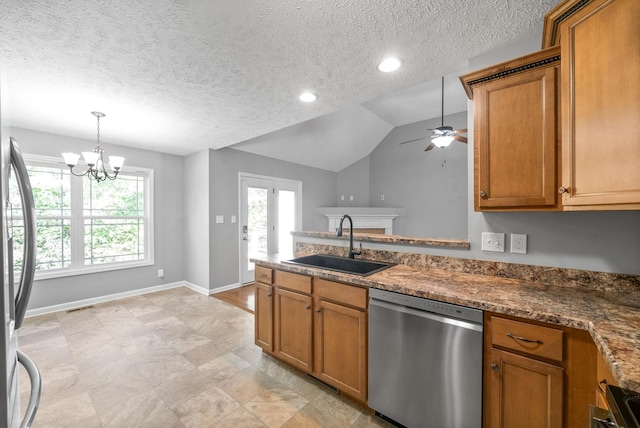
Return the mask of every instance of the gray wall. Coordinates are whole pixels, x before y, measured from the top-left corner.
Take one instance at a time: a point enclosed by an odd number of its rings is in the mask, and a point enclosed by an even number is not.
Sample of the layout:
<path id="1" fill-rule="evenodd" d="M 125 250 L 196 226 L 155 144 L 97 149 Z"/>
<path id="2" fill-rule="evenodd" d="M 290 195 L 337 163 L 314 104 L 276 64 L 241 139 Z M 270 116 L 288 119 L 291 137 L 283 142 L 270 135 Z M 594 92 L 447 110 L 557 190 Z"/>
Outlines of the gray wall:
<path id="1" fill-rule="evenodd" d="M 481 213 L 473 211 L 473 157 L 469 156 L 468 164 L 469 176 L 468 182 L 469 226 L 469 239 L 471 243 L 470 257 L 478 259 L 506 261 L 517 263 L 573 268 L 609 272 L 640 275 L 640 211 L 529 213 Z M 481 251 L 481 233 L 484 231 L 528 234 L 528 254 L 490 253 Z M 540 48 L 540 39 L 535 39 L 473 58 L 469 60 L 469 71 L 475 70 L 532 52 Z M 469 102 L 468 134 L 473 136 L 473 103 Z M 472 149 L 472 142 L 470 142 L 470 154 Z"/>
<path id="2" fill-rule="evenodd" d="M 210 226 L 210 208 L 209 204 L 210 182 L 209 154 L 207 149 L 184 157 L 184 216 L 185 220 L 184 229 L 184 278 L 187 282 L 203 288 L 208 289 L 209 279 L 209 259 L 210 251 L 209 240 L 202 237 L 209 236 Z"/>
<path id="3" fill-rule="evenodd" d="M 467 145 L 455 140 L 447 149 L 435 148 L 427 152 L 423 151 L 430 142 L 430 138 L 406 144 L 402 143 L 431 133 L 428 129 L 440 126 L 443 121 L 439 118 L 414 123 L 394 128 L 370 155 L 370 199 L 372 207 L 405 207 L 405 215 L 394 220 L 394 234 L 424 237 L 467 239 L 467 159 L 469 151 Z M 457 129 L 466 128 L 467 114 L 464 112 L 444 117 L 444 123 Z"/>
<path id="4" fill-rule="evenodd" d="M 405 207 L 405 215 L 394 219 L 394 234 L 425 237 L 466 239 L 468 235 L 467 194 L 467 165 L 468 149 L 466 144 L 455 142 L 445 149 L 434 149 L 428 152 L 423 151 L 430 142 L 429 138 L 406 144 L 400 143 L 431 134 L 428 130 L 441 126 L 442 120 L 438 118 L 395 127 L 368 156 L 338 172 L 337 206 L 378 207 Z M 467 113 L 463 112 L 444 117 L 445 124 L 459 129 L 467 127 Z M 354 201 L 350 201 L 349 195 L 354 195 Z"/>
<path id="5" fill-rule="evenodd" d="M 126 165 L 136 166 L 154 169 L 155 181 L 155 211 L 154 220 L 155 232 L 154 239 L 155 265 L 91 274 L 87 274 L 35 281 L 29 307 L 32 309 L 135 290 L 184 280 L 185 274 L 183 268 L 183 205 L 183 157 L 107 144 L 101 144 L 106 152 L 126 157 Z M 15 137 L 24 153 L 58 157 L 62 151 L 73 151 L 77 152 L 94 148 L 97 142 L 16 128 L 11 128 L 10 135 Z M 164 278 L 158 278 L 156 271 L 160 268 L 164 269 Z"/>
<path id="6" fill-rule="evenodd" d="M 370 202 L 369 198 L 370 192 L 370 156 L 366 157 L 352 164 L 348 167 L 337 173 L 337 204 L 334 206 L 343 207 L 370 207 Z M 353 195 L 353 200 L 350 199 Z"/>
<path id="7" fill-rule="evenodd" d="M 210 185 L 210 269 L 209 289 L 213 289 L 239 283 L 239 223 L 233 224 L 229 221 L 231 215 L 239 216 L 239 194 L 238 173 L 241 172 L 288 179 L 298 180 L 302 182 L 302 230 L 322 230 L 326 225 L 326 219 L 316 214 L 315 208 L 319 206 L 329 206 L 335 203 L 335 191 L 337 184 L 337 173 L 313 168 L 228 148 L 209 151 Z M 215 215 L 224 215 L 225 220 L 224 224 L 215 224 Z"/>

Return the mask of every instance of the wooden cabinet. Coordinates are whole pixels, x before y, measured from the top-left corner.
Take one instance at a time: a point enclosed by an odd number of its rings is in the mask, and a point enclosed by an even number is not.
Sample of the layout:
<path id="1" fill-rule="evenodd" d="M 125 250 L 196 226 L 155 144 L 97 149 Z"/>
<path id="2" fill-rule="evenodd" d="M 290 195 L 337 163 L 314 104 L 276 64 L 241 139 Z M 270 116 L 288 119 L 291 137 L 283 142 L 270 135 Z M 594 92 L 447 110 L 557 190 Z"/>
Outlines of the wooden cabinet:
<path id="1" fill-rule="evenodd" d="M 474 101 L 474 206 L 476 211 L 505 210 L 550 210 L 559 209 L 558 182 L 559 169 L 558 136 L 559 71 L 560 49 L 555 47 L 550 49 L 480 70 L 460 77 L 468 94 Z"/>
<path id="2" fill-rule="evenodd" d="M 273 291 L 272 280 L 273 270 L 256 265 L 255 272 L 255 343 L 267 352 L 273 352 Z"/>
<path id="3" fill-rule="evenodd" d="M 277 270 L 274 273 L 274 282 L 275 286 L 274 295 L 274 356 L 305 372 L 311 372 L 313 368 L 312 345 L 313 300 L 311 296 L 312 288 L 311 277 Z"/>
<path id="4" fill-rule="evenodd" d="M 312 354 L 312 300 L 310 296 L 280 288 L 276 288 L 275 297 L 275 320 L 274 324 L 275 332 L 275 345 L 274 354 L 280 359 L 305 372 L 311 372 L 313 365 Z"/>
<path id="5" fill-rule="evenodd" d="M 618 386 L 618 384 L 603 358 L 598 352 L 596 363 L 596 376 L 597 386 L 595 390 L 595 398 L 594 403 L 597 407 L 608 409 L 608 404 L 606 400 L 606 385 L 611 385 Z"/>
<path id="6" fill-rule="evenodd" d="M 640 209 L 640 80 L 637 75 L 640 68 L 640 4 L 639 0 L 592 0 L 559 24 L 562 64 L 562 114 L 563 164 L 562 185 L 566 190 L 562 196 L 562 203 L 566 210 Z"/>
<path id="7" fill-rule="evenodd" d="M 484 426 L 493 428 L 528 427 L 534 428 L 549 427 L 581 428 L 588 425 L 589 405 L 593 402 L 594 396 L 596 361 L 596 349 L 588 332 L 580 330 L 486 312 L 484 318 L 485 337 L 484 388 Z"/>
<path id="8" fill-rule="evenodd" d="M 490 427 L 495 428 L 501 427 L 528 428 L 561 428 L 563 419 L 562 415 L 563 385 L 563 368 L 531 358 L 491 348 L 491 388 L 489 392 L 491 403 L 491 422 Z"/>
<path id="9" fill-rule="evenodd" d="M 546 15 L 542 50 L 526 56 L 461 76 L 461 80 L 469 97 L 474 100 L 474 205 L 476 211 L 639 210 L 640 206 L 640 82 L 636 75 L 640 65 L 640 2 L 636 0 L 565 0 Z"/>
<path id="10" fill-rule="evenodd" d="M 366 289 L 320 279 L 315 279 L 316 318 L 314 322 L 315 365 L 314 375 L 321 380 L 334 386 L 356 399 L 366 403 L 367 393 L 367 296 Z"/>
<path id="11" fill-rule="evenodd" d="M 264 351 L 286 363 L 331 385 L 352 398 L 363 403 L 367 400 L 367 315 L 368 289 L 278 270 L 273 271 L 273 286 L 258 281 L 259 273 L 256 269 L 256 332 L 255 341 Z M 268 310 L 272 310 L 270 319 Z"/>

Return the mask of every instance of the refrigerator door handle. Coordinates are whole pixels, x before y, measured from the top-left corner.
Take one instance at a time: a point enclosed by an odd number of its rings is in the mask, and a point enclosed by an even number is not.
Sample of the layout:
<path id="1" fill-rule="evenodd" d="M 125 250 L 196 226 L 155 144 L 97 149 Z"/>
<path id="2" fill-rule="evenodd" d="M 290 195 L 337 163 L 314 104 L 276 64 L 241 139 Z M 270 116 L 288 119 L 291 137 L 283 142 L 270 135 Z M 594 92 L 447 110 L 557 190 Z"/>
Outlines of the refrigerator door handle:
<path id="1" fill-rule="evenodd" d="M 18 361 L 26 370 L 29 376 L 31 384 L 31 390 L 29 402 L 24 418 L 19 428 L 29 428 L 31 427 L 37 411 L 40 402 L 41 392 L 41 378 L 40 373 L 36 365 L 28 356 L 18 349 L 17 351 Z"/>
<path id="2" fill-rule="evenodd" d="M 11 160 L 16 176 L 21 195 L 21 199 L 24 215 L 24 248 L 23 267 L 20 277 L 20 281 L 16 298 L 16 313 L 15 328 L 19 329 L 23 322 L 32 288 L 35 271 L 36 253 L 36 216 L 32 189 L 30 183 L 26 166 L 21 151 L 14 138 L 10 137 Z"/>

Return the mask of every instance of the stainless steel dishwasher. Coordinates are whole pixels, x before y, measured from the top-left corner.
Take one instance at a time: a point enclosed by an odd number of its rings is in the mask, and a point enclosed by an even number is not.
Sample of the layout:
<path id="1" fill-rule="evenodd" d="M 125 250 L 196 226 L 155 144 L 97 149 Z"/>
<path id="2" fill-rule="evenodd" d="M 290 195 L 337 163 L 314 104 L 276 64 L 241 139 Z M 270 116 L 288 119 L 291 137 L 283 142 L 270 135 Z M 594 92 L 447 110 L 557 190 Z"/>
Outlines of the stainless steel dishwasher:
<path id="1" fill-rule="evenodd" d="M 370 289 L 369 333 L 368 404 L 376 413 L 408 428 L 478 428 L 482 426 L 482 379 L 483 311 L 377 289 Z"/>

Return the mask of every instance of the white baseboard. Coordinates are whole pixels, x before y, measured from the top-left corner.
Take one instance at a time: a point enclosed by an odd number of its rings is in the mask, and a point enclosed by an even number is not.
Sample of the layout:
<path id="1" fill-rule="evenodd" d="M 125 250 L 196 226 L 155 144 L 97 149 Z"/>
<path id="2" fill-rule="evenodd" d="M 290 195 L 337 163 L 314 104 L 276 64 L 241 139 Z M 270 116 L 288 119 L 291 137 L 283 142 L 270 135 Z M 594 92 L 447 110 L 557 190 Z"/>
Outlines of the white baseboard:
<path id="1" fill-rule="evenodd" d="M 199 292 L 203 289 L 194 285 L 188 285 L 184 281 L 166 284 L 119 293 L 102 296 L 94 298 L 79 300 L 66 303 L 28 310 L 27 309 L 25 316 L 27 318 L 35 316 L 87 306 L 106 302 L 155 292 L 184 286 Z"/>
<path id="2" fill-rule="evenodd" d="M 66 303 L 49 306 L 27 310 L 25 316 L 27 318 L 55 312 L 68 310 L 116 300 L 155 292 L 179 287 L 183 286 L 204 295 L 210 295 L 229 290 L 241 287 L 243 283 L 236 283 L 224 286 L 211 290 L 205 288 L 186 281 L 181 281 L 172 283 L 113 294 L 87 299 L 79 300 Z"/>
<path id="3" fill-rule="evenodd" d="M 186 287 L 194 291 L 207 296 L 211 294 L 210 290 L 206 288 L 202 287 L 186 281 L 184 281 L 183 284 Z"/>
<path id="4" fill-rule="evenodd" d="M 215 294 L 226 291 L 238 288 L 244 285 L 245 284 L 239 283 L 233 283 L 235 284 L 230 284 L 225 286 L 219 287 L 209 291 L 209 294 Z"/>

